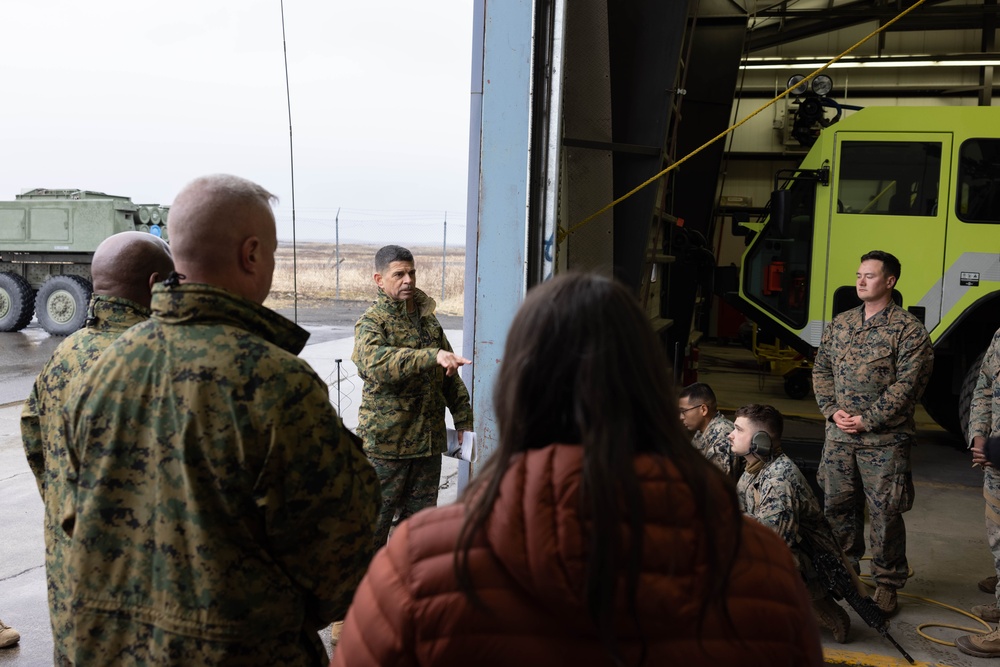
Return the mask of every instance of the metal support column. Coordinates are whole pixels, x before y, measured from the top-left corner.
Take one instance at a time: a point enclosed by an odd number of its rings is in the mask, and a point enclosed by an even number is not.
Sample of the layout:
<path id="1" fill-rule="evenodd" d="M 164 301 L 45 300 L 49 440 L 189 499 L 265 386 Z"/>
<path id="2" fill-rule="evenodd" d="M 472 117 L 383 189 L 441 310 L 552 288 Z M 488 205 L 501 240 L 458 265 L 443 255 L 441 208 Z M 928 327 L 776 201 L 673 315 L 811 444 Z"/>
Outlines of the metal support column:
<path id="1" fill-rule="evenodd" d="M 471 367 L 465 366 L 462 375 L 470 389 L 478 436 L 479 460 L 484 461 L 495 449 L 498 437 L 492 405 L 492 390 L 501 360 L 507 329 L 524 295 L 526 283 L 526 257 L 528 214 L 529 143 L 531 116 L 532 40 L 533 2 L 529 0 L 506 0 L 502 2 L 475 1 L 474 18 L 467 243 L 463 355 L 473 360 Z"/>

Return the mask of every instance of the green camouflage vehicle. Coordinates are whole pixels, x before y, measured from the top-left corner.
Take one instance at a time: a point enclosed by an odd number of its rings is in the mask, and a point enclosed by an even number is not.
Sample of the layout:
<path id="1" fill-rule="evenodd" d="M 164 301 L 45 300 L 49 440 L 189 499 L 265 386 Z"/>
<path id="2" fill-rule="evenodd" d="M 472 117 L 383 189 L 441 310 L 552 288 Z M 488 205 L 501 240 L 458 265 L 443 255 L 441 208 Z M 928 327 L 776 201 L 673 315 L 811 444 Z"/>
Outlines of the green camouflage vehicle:
<path id="1" fill-rule="evenodd" d="M 902 272 L 894 298 L 924 322 L 935 350 L 934 373 L 922 401 L 932 419 L 956 435 L 967 430 L 969 400 L 985 350 L 1000 323 L 1000 107 L 868 107 L 822 130 L 798 169 L 779 172 L 768 215 L 761 223 L 743 223 L 754 235 L 743 256 L 739 291 L 726 298 L 761 328 L 811 360 L 827 323 L 837 314 L 860 303 L 855 292 L 855 276 L 862 253 L 875 249 L 889 251 L 901 260 Z"/>
<path id="2" fill-rule="evenodd" d="M 15 201 L 0 201 L 0 332 L 21 331 L 35 315 L 43 329 L 53 335 L 69 335 L 85 323 L 92 287 L 90 265 L 97 246 L 110 235 L 126 231 L 145 231 L 168 240 L 167 222 L 168 206 L 134 204 L 129 198 L 96 192 L 71 189 L 35 189 L 15 196 Z"/>

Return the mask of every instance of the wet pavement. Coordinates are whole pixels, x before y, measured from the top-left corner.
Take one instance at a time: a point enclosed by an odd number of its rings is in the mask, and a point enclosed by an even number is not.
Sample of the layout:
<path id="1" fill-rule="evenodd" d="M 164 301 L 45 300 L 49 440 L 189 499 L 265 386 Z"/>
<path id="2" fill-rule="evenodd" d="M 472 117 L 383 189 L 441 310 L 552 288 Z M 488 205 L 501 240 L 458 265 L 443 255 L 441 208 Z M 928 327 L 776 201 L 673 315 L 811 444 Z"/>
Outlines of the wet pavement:
<path id="1" fill-rule="evenodd" d="M 35 378 L 37 374 L 63 338 L 49 335 L 34 321 L 28 327 L 20 332 L 0 332 L 0 406 L 23 400 L 29 394 Z"/>

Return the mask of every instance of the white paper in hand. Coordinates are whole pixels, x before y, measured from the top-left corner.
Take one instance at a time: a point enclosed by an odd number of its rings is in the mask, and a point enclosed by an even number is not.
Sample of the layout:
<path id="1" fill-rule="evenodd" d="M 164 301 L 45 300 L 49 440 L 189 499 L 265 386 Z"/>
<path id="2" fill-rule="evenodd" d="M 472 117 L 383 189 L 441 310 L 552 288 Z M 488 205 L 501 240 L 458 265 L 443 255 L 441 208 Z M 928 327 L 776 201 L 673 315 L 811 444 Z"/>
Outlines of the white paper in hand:
<path id="1" fill-rule="evenodd" d="M 468 431 L 464 432 L 462 444 L 458 444 L 457 431 L 453 429 L 447 429 L 447 456 L 460 459 L 464 461 L 475 462 L 476 458 L 476 451 L 475 444 L 476 436 L 474 432 Z"/>

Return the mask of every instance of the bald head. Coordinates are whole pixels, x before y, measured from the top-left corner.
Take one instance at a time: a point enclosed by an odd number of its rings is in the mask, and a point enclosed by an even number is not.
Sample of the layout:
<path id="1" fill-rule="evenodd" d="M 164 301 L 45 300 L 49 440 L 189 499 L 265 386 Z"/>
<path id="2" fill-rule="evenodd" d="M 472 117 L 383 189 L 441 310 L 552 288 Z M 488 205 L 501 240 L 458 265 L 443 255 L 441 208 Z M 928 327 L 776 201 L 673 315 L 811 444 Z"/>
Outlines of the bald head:
<path id="1" fill-rule="evenodd" d="M 277 246 L 275 223 L 271 205 L 277 197 L 255 183 L 236 176 L 220 174 L 198 178 L 183 188 L 172 204 L 170 210 L 170 236 L 177 272 L 187 277 L 185 282 L 199 282 L 221 287 L 261 304 L 269 292 L 274 265 L 274 252 Z"/>
<path id="2" fill-rule="evenodd" d="M 119 233 L 107 238 L 96 248 L 91 267 L 94 290 L 96 294 L 126 298 L 146 307 L 150 306 L 152 285 L 165 279 L 174 268 L 170 248 L 162 239 L 151 234 L 135 231 Z"/>

